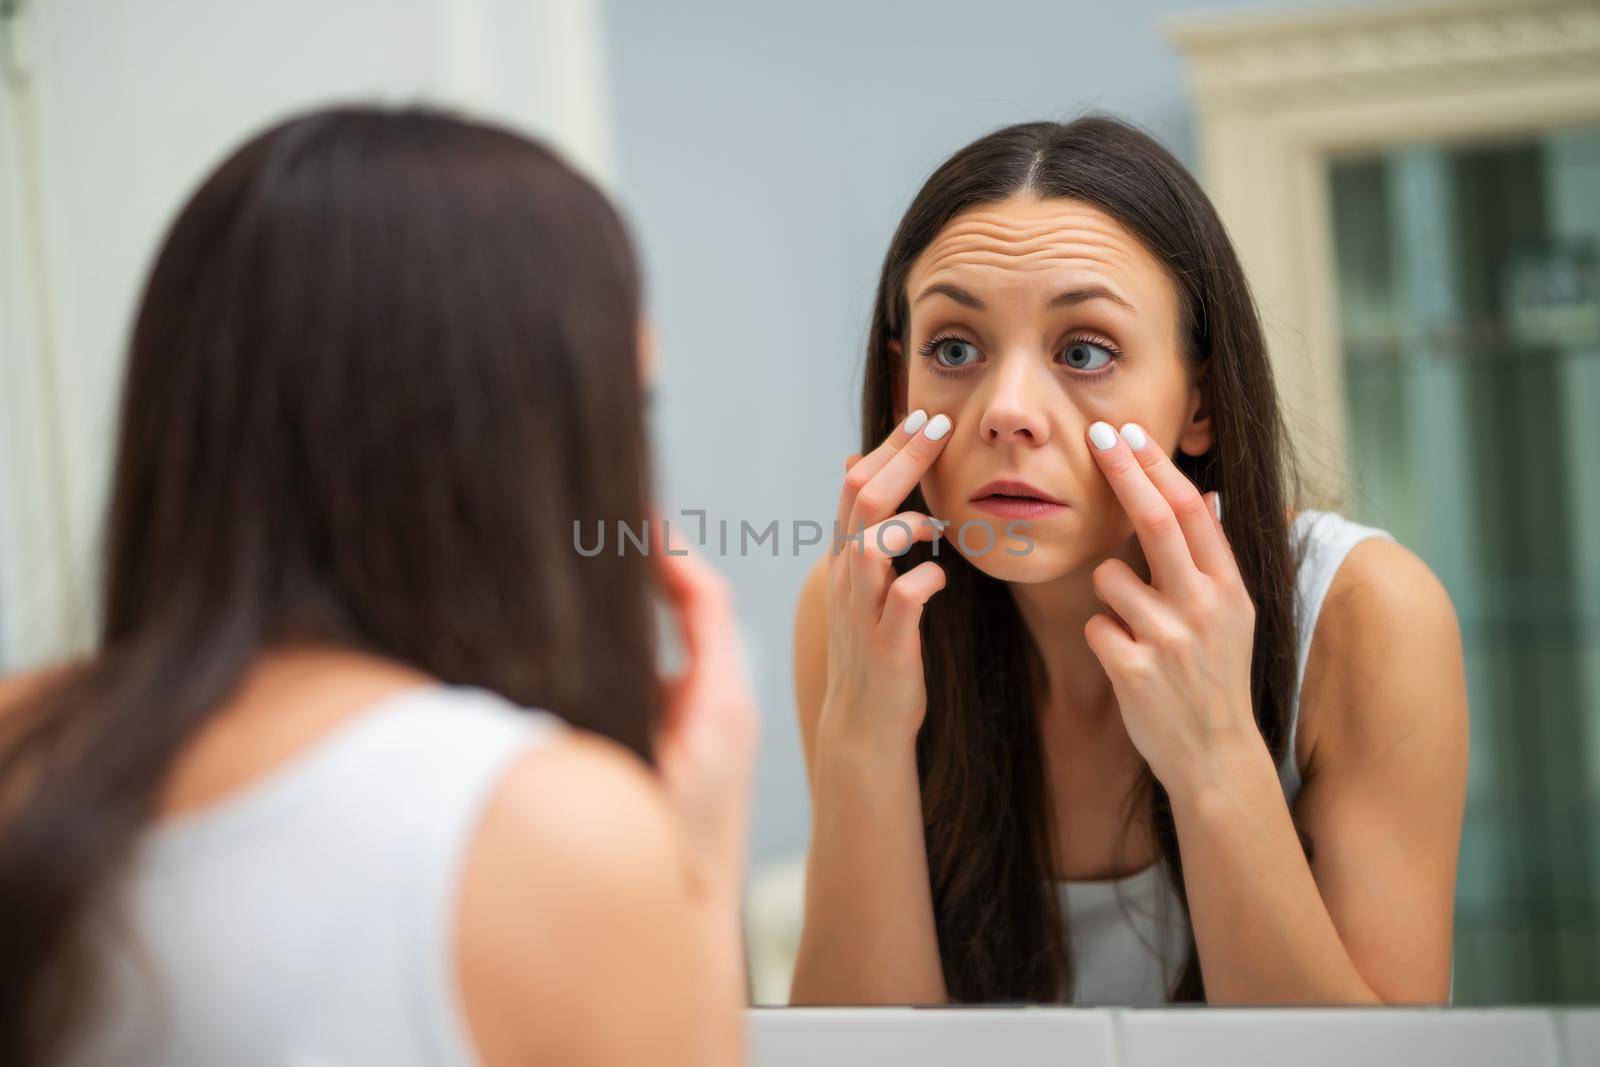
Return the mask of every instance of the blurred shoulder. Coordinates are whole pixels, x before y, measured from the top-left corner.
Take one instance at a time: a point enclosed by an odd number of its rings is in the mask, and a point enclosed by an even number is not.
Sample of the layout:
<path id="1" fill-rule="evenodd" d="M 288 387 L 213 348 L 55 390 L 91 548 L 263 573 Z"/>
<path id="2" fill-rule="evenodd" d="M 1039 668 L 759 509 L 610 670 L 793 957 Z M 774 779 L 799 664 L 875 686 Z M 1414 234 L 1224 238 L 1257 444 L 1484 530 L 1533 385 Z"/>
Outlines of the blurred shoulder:
<path id="1" fill-rule="evenodd" d="M 466 862 L 456 915 L 458 981 L 475 1041 L 487 1066 L 531 1060 L 606 1064 L 637 1061 L 647 1049 L 688 1051 L 705 1043 L 712 1018 L 692 1006 L 699 993 L 685 989 L 681 976 L 705 971 L 707 952 L 701 902 L 694 896 L 678 822 L 654 771 L 629 749 L 598 735 L 574 729 L 561 732 L 519 759 L 496 788 Z M 626 1021 L 605 1022 L 617 1003 L 630 1005 Z M 658 1062 L 690 1062 L 675 1052 Z"/>
<path id="2" fill-rule="evenodd" d="M 513 850 L 526 849 L 535 843 L 548 847 L 567 847 L 580 843 L 589 854 L 603 859 L 607 842 L 636 844 L 661 843 L 671 825 L 666 797 L 653 770 L 636 754 L 615 741 L 584 729 L 571 728 L 558 731 L 549 740 L 520 756 L 497 785 L 477 845 L 504 845 Z"/>

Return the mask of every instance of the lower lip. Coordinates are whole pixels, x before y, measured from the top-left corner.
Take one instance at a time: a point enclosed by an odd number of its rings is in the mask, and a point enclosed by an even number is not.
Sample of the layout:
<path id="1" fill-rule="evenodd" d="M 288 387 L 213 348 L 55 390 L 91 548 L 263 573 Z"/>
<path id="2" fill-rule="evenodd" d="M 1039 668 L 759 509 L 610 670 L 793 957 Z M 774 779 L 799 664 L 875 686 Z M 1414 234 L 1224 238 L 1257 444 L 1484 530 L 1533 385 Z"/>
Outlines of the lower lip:
<path id="1" fill-rule="evenodd" d="M 977 508 L 1001 517 L 1019 519 L 1036 519 L 1049 517 L 1066 510 L 1066 506 L 1049 502 L 1035 498 L 1028 498 L 997 496 L 988 496 L 971 501 Z"/>

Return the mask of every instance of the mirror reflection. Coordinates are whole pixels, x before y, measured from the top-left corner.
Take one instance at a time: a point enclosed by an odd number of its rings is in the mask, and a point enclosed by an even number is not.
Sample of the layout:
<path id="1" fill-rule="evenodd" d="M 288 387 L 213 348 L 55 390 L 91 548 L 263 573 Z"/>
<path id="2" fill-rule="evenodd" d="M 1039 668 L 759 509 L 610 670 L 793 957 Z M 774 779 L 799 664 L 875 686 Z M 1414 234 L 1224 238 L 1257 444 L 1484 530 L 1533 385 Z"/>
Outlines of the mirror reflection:
<path id="1" fill-rule="evenodd" d="M 845 474 L 840 526 L 867 531 L 815 571 L 798 607 L 795 676 L 814 807 L 805 921 L 791 993 L 796 1002 L 1058 1001 L 1142 1005 L 1176 1001 L 1342 1003 L 1448 1000 L 1452 892 L 1468 759 L 1466 689 L 1456 614 L 1437 576 L 1387 532 L 1304 504 L 1248 283 L 1215 211 L 1182 166 L 1150 138 L 1117 121 L 1089 119 L 1006 128 L 955 153 L 917 194 L 885 259 L 865 370 L 868 453 Z M 909 526 L 928 530 L 911 547 L 890 543 Z"/>

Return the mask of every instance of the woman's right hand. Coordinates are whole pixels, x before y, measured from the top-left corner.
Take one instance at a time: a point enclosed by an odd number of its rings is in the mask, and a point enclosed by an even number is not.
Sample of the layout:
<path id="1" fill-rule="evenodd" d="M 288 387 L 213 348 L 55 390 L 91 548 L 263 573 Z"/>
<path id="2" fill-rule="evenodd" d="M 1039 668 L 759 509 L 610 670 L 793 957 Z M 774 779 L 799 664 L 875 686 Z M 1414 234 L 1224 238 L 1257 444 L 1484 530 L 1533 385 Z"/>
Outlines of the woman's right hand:
<path id="1" fill-rule="evenodd" d="M 661 584 L 673 607 L 687 660 L 682 673 L 663 682 L 664 710 L 655 747 L 659 772 L 685 830 L 695 881 L 737 921 L 744 877 L 755 753 L 759 735 L 759 715 L 744 660 L 729 583 L 688 546 L 667 546 L 658 515 L 650 523 Z"/>
<path id="2" fill-rule="evenodd" d="M 912 745 L 927 708 L 919 628 L 924 605 L 945 583 L 941 565 L 930 559 L 897 577 L 891 562 L 915 541 L 933 541 L 940 533 L 930 517 L 916 511 L 895 512 L 927 472 L 944 447 L 952 423 L 943 413 L 928 419 L 920 409 L 896 427 L 878 449 L 850 464 L 841 493 L 827 583 L 828 659 L 827 689 L 818 723 L 819 734 L 845 736 L 854 742 Z"/>

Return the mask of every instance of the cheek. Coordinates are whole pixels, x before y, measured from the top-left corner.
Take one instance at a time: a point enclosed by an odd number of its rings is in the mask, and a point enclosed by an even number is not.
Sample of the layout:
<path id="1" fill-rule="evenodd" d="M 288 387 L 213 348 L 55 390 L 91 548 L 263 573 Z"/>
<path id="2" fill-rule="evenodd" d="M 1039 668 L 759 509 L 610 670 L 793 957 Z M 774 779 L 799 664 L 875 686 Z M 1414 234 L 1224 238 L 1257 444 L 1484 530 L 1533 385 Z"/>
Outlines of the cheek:
<path id="1" fill-rule="evenodd" d="M 1093 421 L 1104 421 L 1119 429 L 1126 422 L 1135 421 L 1148 428 L 1157 424 L 1157 415 L 1166 409 L 1165 390 L 1153 393 L 1152 386 L 1160 387 L 1162 383 L 1152 381 L 1122 367 L 1102 381 L 1070 390 L 1070 403 L 1076 415 L 1078 423 L 1085 430 Z M 1085 434 L 1083 442 L 1085 449 L 1090 447 Z M 1158 421 L 1166 421 L 1163 414 Z"/>
<path id="2" fill-rule="evenodd" d="M 953 379 L 945 377 L 929 369 L 920 357 L 915 357 L 917 362 L 911 365 L 907 378 L 907 411 L 914 410 L 920 407 L 932 414 L 942 412 L 956 416 L 960 415 L 967 398 L 972 391 L 969 374 L 965 379 Z"/>
<path id="3" fill-rule="evenodd" d="M 945 489 L 953 485 L 963 464 L 962 456 L 966 453 L 968 434 L 963 432 L 967 423 L 977 418 L 977 413 L 968 410 L 972 389 L 964 383 L 943 378 L 923 367 L 913 368 L 909 377 L 907 410 L 923 409 L 931 416 L 938 413 L 948 414 L 956 423 L 952 436 L 938 458 L 919 484 L 929 509 L 937 515 L 947 514 L 950 498 Z"/>
<path id="4" fill-rule="evenodd" d="M 1075 398 L 1075 406 L 1080 418 L 1081 425 L 1085 428 L 1094 421 L 1104 421 L 1119 429 L 1122 424 L 1129 421 L 1139 421 L 1139 417 L 1128 403 L 1125 395 L 1114 390 L 1086 391 Z M 1085 437 L 1085 448 L 1090 447 Z"/>
<path id="5" fill-rule="evenodd" d="M 932 466 L 918 484 L 930 512 L 936 516 L 946 516 L 949 511 L 949 496 L 946 488 L 953 483 L 955 472 L 961 468 L 958 456 L 959 442 L 953 439 L 946 446 Z"/>

